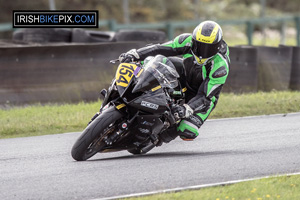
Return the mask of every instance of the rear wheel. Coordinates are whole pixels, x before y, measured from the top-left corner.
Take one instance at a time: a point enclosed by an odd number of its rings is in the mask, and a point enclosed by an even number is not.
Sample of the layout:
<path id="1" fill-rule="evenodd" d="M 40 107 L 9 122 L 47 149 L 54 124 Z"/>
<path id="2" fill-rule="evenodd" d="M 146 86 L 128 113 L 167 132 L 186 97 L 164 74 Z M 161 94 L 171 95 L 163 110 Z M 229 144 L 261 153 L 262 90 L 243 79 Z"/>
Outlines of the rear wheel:
<path id="1" fill-rule="evenodd" d="M 115 124 L 114 123 L 118 120 L 122 118 L 124 116 L 114 107 L 110 107 L 101 114 L 93 121 L 89 124 L 75 143 L 72 148 L 71 154 L 74 159 L 78 161 L 84 161 L 90 158 L 103 149 L 106 145 L 104 141 L 105 136 L 112 133 L 117 129 Z"/>

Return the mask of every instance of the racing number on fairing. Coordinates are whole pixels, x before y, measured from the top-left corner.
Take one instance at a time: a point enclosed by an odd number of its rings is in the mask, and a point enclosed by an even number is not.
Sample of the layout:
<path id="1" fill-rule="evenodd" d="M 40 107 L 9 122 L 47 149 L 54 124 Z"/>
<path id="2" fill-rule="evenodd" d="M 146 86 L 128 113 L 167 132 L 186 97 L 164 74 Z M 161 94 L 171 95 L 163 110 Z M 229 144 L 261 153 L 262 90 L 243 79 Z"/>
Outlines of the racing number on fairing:
<path id="1" fill-rule="evenodd" d="M 116 84 L 123 87 L 127 87 L 129 83 L 133 76 L 135 70 L 137 66 L 133 64 L 125 63 L 121 63 L 123 64 L 120 64 L 116 73 Z"/>

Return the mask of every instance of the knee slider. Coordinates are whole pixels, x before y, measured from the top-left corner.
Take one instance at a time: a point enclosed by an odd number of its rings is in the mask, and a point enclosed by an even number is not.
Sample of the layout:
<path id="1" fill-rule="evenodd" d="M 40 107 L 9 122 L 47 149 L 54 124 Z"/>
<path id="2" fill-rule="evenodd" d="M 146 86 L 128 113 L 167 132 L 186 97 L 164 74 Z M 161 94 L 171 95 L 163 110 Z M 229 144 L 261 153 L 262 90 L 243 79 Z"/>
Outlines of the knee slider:
<path id="1" fill-rule="evenodd" d="M 201 119 L 196 115 L 191 115 L 190 117 L 181 121 L 179 126 L 178 129 L 180 137 L 190 139 L 195 139 L 199 134 L 199 130 L 201 126 L 203 123 Z"/>

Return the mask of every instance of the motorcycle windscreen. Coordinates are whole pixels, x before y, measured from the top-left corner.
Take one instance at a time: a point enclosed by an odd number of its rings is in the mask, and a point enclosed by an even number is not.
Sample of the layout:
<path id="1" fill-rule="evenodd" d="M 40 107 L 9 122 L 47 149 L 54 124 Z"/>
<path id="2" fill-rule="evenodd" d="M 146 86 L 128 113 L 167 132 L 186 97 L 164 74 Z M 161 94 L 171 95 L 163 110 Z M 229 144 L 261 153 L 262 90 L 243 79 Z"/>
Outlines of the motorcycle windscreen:
<path id="1" fill-rule="evenodd" d="M 167 58 L 160 55 L 159 55 L 157 56 L 156 56 L 151 60 L 144 66 L 144 72 L 138 77 L 136 86 L 134 88 L 132 92 L 134 93 L 135 92 L 146 91 L 159 85 L 162 87 L 169 88 L 174 88 L 178 86 L 178 82 L 177 78 L 179 78 L 179 75 L 176 70 L 174 66 L 170 61 L 169 65 L 162 63 L 163 59 L 167 59 Z"/>
<path id="2" fill-rule="evenodd" d="M 155 87 L 160 85 L 158 81 L 152 73 L 148 71 L 145 71 L 138 77 L 137 82 L 135 86 L 132 91 L 134 93 L 139 92 L 143 92 L 151 89 Z"/>

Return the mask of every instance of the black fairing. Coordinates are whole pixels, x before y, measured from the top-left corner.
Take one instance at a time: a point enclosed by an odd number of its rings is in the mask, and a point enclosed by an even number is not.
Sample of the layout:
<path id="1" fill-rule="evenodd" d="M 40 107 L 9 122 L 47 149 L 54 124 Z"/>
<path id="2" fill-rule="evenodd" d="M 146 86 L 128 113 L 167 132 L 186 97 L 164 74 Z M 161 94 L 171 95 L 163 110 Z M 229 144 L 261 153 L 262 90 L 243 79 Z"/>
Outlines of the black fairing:
<path id="1" fill-rule="evenodd" d="M 148 115 L 140 114 L 142 115 L 138 116 L 136 121 L 138 125 L 136 134 L 135 134 L 137 139 L 143 140 L 148 137 L 152 134 L 158 134 L 161 130 L 163 126 L 163 122 L 157 116 L 153 115 Z"/>
<path id="2" fill-rule="evenodd" d="M 121 87 L 123 86 L 116 85 L 118 92 L 121 98 L 122 97 L 123 97 L 128 90 L 129 88 L 130 92 L 129 90 L 130 94 L 132 91 L 130 90 L 130 86 L 132 86 L 132 82 L 137 78 L 133 77 L 130 81 L 128 85 L 126 86 L 128 87 Z"/>
<path id="3" fill-rule="evenodd" d="M 157 91 L 145 93 L 137 98 L 128 103 L 128 105 L 136 108 L 139 110 L 140 110 L 152 113 L 163 113 L 167 110 L 169 110 L 168 102 L 167 101 L 167 97 L 163 91 L 163 89 L 158 89 Z"/>
<path id="4" fill-rule="evenodd" d="M 159 83 L 155 77 L 148 71 L 144 71 L 137 80 L 137 82 L 132 92 L 134 93 L 138 92 L 145 91 L 149 90 L 159 85 Z"/>

